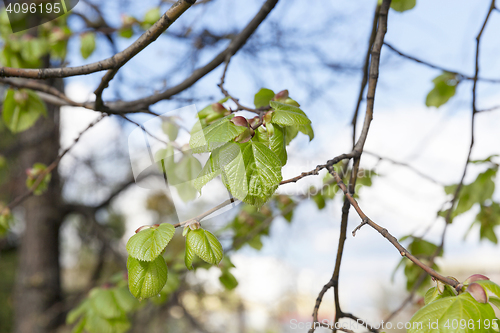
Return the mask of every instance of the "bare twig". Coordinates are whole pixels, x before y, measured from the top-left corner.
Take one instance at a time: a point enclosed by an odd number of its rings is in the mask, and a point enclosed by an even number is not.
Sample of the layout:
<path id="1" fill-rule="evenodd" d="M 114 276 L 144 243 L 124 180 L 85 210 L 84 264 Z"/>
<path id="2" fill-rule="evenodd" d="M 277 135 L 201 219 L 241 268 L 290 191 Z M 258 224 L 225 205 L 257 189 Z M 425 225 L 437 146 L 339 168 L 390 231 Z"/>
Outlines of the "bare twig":
<path id="1" fill-rule="evenodd" d="M 104 70 L 108 70 L 120 67 L 154 41 L 167 29 L 172 22 L 171 18 L 167 14 L 171 15 L 176 18 L 191 6 L 196 0 L 180 0 L 170 8 L 157 22 L 128 47 L 124 50 L 106 59 L 86 65 L 74 67 L 47 68 L 31 69 L 4 67 L 0 67 L 0 77 L 20 77 L 36 79 L 61 78 L 79 75 L 85 75 Z"/>
<path id="2" fill-rule="evenodd" d="M 123 102 L 108 103 L 107 105 L 111 110 L 124 112 L 143 109 L 162 100 L 167 99 L 187 89 L 204 76 L 209 73 L 220 65 L 226 60 L 228 55 L 232 56 L 242 47 L 253 33 L 264 20 L 275 6 L 278 0 L 267 0 L 262 6 L 260 10 L 241 32 L 230 43 L 227 48 L 214 57 L 208 64 L 195 70 L 191 75 L 178 85 L 169 88 L 162 92 L 154 94 L 150 96 L 132 101 L 127 102 Z"/>
<path id="3" fill-rule="evenodd" d="M 475 78 L 456 71 L 452 70 L 439 66 L 433 64 L 402 52 L 390 44 L 388 43 L 384 43 L 389 49 L 403 57 L 421 64 L 426 66 L 432 68 L 447 72 L 456 75 L 462 79 L 469 80 L 479 80 L 485 82 L 496 83 L 500 83 L 500 79 L 479 78 Z"/>
<path id="4" fill-rule="evenodd" d="M 70 146 L 61 153 L 58 156 L 45 170 L 38 175 L 35 181 L 31 187 L 27 191 L 21 195 L 17 197 L 5 207 L 12 210 L 12 208 L 18 205 L 26 199 L 31 196 L 47 175 L 56 168 L 60 161 L 78 142 L 83 134 L 107 116 L 106 114 L 102 114 L 92 122 L 81 132 Z"/>
<path id="5" fill-rule="evenodd" d="M 409 169 L 421 177 L 431 182 L 441 186 L 445 186 L 443 185 L 445 184 L 437 180 L 430 176 L 423 173 L 414 167 L 409 164 L 402 162 L 386 157 L 384 157 L 375 153 L 367 151 L 364 151 L 364 153 L 372 156 L 375 157 L 381 161 L 381 160 L 386 161 L 395 165 L 397 165 L 405 167 Z"/>
<path id="6" fill-rule="evenodd" d="M 369 225 L 377 231 L 399 250 L 401 256 L 407 257 L 409 259 L 414 263 L 436 279 L 453 287 L 458 289 L 462 287 L 460 283 L 452 279 L 443 276 L 424 264 L 401 245 L 394 236 L 391 235 L 388 230 L 375 223 L 362 211 L 357 202 L 350 194 L 346 186 L 333 168 L 329 166 L 329 171 L 336 181 L 353 207 L 361 218 L 362 222 L 353 232 L 353 236 L 363 225 Z"/>

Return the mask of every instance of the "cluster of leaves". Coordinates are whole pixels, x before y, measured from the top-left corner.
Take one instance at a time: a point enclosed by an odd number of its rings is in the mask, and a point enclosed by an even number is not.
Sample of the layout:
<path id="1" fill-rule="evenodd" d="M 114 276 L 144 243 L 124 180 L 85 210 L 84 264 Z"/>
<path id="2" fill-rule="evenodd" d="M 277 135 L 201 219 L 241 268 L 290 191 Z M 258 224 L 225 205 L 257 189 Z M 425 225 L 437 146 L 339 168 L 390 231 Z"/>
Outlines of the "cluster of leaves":
<path id="1" fill-rule="evenodd" d="M 131 312 L 139 308 L 140 304 L 127 290 L 126 282 L 119 273 L 114 279 L 116 284 L 93 288 L 89 293 L 87 298 L 77 307 L 69 312 L 66 318 L 67 324 L 73 324 L 77 322 L 71 333 L 79 333 L 84 331 L 92 333 L 108 332 L 121 333 L 128 331 L 130 324 L 128 316 Z"/>
<path id="2" fill-rule="evenodd" d="M 485 172 L 480 173 L 472 183 L 463 186 L 460 190 L 454 206 L 446 210 L 439 212 L 439 215 L 446 218 L 450 214 L 450 224 L 455 217 L 468 211 L 476 205 L 479 205 L 480 210 L 471 226 L 479 225 L 480 235 L 480 239 L 486 239 L 497 245 L 498 238 L 495 232 L 495 228 L 500 225 L 500 204 L 494 201 L 493 196 L 495 189 L 495 179 L 499 165 L 492 161 L 496 154 L 483 160 L 470 161 L 475 164 L 487 165 L 488 167 Z M 444 187 L 446 194 L 452 196 L 455 194 L 458 184 Z"/>
<path id="3" fill-rule="evenodd" d="M 411 327 L 408 331 L 409 333 L 438 332 L 444 333 L 449 332 L 459 332 L 463 333 L 474 332 L 498 332 L 500 321 L 496 316 L 492 304 L 500 309 L 500 286 L 491 281 L 487 277 L 477 274 L 468 278 L 463 284 L 464 287 L 458 292 L 450 286 L 444 285 L 438 282 L 436 287 L 429 289 L 425 296 L 425 306 L 415 313 L 410 321 Z"/>
<path id="4" fill-rule="evenodd" d="M 66 55 L 67 43 L 72 33 L 66 23 L 66 16 L 62 16 L 52 21 L 46 23 L 38 27 L 38 32 L 36 37 L 26 34 L 13 34 L 10 25 L 7 13 L 4 8 L 0 14 L 0 34 L 4 42 L 2 50 L 0 54 L 0 62 L 5 66 L 20 68 L 36 68 L 41 67 L 43 57 L 49 54 L 51 59 L 64 59 Z"/>
<path id="5" fill-rule="evenodd" d="M 167 264 L 162 254 L 174 235 L 175 229 L 173 225 L 166 223 L 149 226 L 144 226 L 138 229 L 136 234 L 130 238 L 127 244 L 127 249 L 129 256 L 127 262 L 129 289 L 133 296 L 140 300 L 159 295 L 166 285 L 169 278 Z M 184 230 L 184 234 L 186 238 L 185 247 L 185 264 L 188 269 L 193 269 L 192 262 L 196 256 L 210 264 L 216 265 L 220 263 L 223 256 L 223 252 L 221 244 L 213 234 L 206 230 L 200 228 L 198 223 L 194 221 L 187 224 Z"/>
<path id="6" fill-rule="evenodd" d="M 207 162 L 198 176 L 193 182 L 194 187 L 200 191 L 206 184 L 217 176 L 221 176 L 223 183 L 234 197 L 248 204 L 260 207 L 268 201 L 277 188 L 282 179 L 281 168 L 286 164 L 287 158 L 286 146 L 301 132 L 308 135 L 311 141 L 314 136 L 310 121 L 300 108 L 298 103 L 289 97 L 287 90 L 277 93 L 263 88 L 255 95 L 254 102 L 256 109 L 261 111 L 261 115 L 250 119 L 235 115 L 221 104 L 224 100 L 206 107 L 198 113 L 199 121 L 193 128 L 189 144 L 191 149 L 194 153 L 211 153 Z"/>

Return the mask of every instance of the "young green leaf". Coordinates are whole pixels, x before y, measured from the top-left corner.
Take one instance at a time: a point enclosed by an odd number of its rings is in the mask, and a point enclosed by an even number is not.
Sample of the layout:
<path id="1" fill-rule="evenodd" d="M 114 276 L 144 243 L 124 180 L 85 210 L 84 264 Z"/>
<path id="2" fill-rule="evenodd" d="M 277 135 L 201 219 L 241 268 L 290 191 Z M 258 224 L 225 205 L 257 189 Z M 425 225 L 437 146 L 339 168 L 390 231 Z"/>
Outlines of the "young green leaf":
<path id="1" fill-rule="evenodd" d="M 191 250 L 199 257 L 206 262 L 211 264 L 216 265 L 222 260 L 223 254 L 222 246 L 218 240 L 213 234 L 206 230 L 200 228 L 195 230 L 190 230 L 186 236 L 186 266 L 189 268 L 191 265 L 192 259 L 192 255 Z M 191 258 L 188 257 L 188 247 L 190 250 L 189 255 Z"/>
<path id="2" fill-rule="evenodd" d="M 223 270 L 221 275 L 219 278 L 219 280 L 224 287 L 228 290 L 231 290 L 237 287 L 238 283 L 237 279 L 234 276 L 229 270 L 230 269 L 225 269 L 227 270 Z"/>
<path id="3" fill-rule="evenodd" d="M 242 144 L 235 144 L 239 149 L 241 154 L 239 155 L 224 166 L 222 179 L 224 183 L 233 196 L 249 204 L 259 207 L 266 203 L 275 191 L 282 179 L 281 170 L 281 162 L 274 152 L 264 144 L 253 140 Z"/>
<path id="4" fill-rule="evenodd" d="M 87 32 L 83 34 L 82 34 L 80 39 L 81 43 L 81 49 L 80 47 L 81 54 L 84 59 L 86 59 L 94 52 L 96 44 L 95 39 L 95 34 L 92 32 Z"/>
<path id="5" fill-rule="evenodd" d="M 458 296 L 442 298 L 423 307 L 414 314 L 410 321 L 411 325 L 407 333 L 457 333 L 482 332 L 486 333 L 491 332 L 496 332 L 490 327 L 483 326 L 487 322 L 492 323 L 496 317 L 493 308 L 488 304 L 479 303 L 468 293 L 463 293 Z M 471 325 L 459 326 L 461 322 L 469 323 L 474 321 L 475 325 Z M 480 328 L 475 324 L 482 323 Z M 429 326 L 434 324 L 436 326 Z"/>
<path id="6" fill-rule="evenodd" d="M 26 89 L 22 89 L 17 91 L 8 88 L 3 105 L 3 121 L 12 133 L 22 132 L 32 126 L 41 115 L 47 116 L 46 105 L 34 91 Z"/>
<path id="7" fill-rule="evenodd" d="M 148 25 L 152 25 L 156 23 L 160 18 L 161 17 L 160 8 L 158 7 L 156 7 L 151 9 L 146 12 L 144 17 L 143 22 Z"/>
<path id="8" fill-rule="evenodd" d="M 186 236 L 185 249 L 185 265 L 189 270 L 193 270 L 192 262 L 193 262 L 195 254 L 194 250 L 190 242 L 189 243 Z M 190 231 L 190 229 L 189 228 L 187 229 L 185 229 L 187 233 L 188 235 Z"/>
<path id="9" fill-rule="evenodd" d="M 276 94 L 271 90 L 266 88 L 262 88 L 255 94 L 254 98 L 254 102 L 255 108 L 258 108 L 268 106 L 270 102 Z"/>
<path id="10" fill-rule="evenodd" d="M 290 105 L 278 102 L 272 101 L 271 100 L 270 104 L 273 110 L 271 122 L 279 125 L 286 126 L 303 125 L 307 125 L 311 122 L 300 108 Z"/>
<path id="11" fill-rule="evenodd" d="M 41 163 L 35 163 L 33 167 L 27 171 L 26 185 L 28 189 L 32 188 L 38 180 L 38 178 L 42 173 L 46 172 L 47 166 Z M 48 186 L 51 179 L 51 174 L 47 173 L 43 178 L 41 182 L 33 190 L 33 195 L 40 195 L 48 189 Z"/>
<path id="12" fill-rule="evenodd" d="M 459 82 L 456 77 L 456 75 L 448 72 L 444 72 L 442 74 L 433 79 L 434 87 L 428 94 L 426 98 L 426 104 L 429 108 L 431 106 L 439 107 L 446 103 L 449 99 L 455 95 L 456 89 Z"/>
<path id="13" fill-rule="evenodd" d="M 175 232 L 175 228 L 170 223 L 163 223 L 158 226 L 154 226 L 140 231 L 129 239 L 126 247 L 130 256 L 136 259 L 149 262 L 154 260 L 158 257 L 168 244 L 172 238 Z"/>
<path id="14" fill-rule="evenodd" d="M 409 10 L 415 7 L 416 3 L 416 0 L 392 0 L 391 5 L 390 7 L 394 10 L 399 12 L 403 12 L 407 10 Z"/>
<path id="15" fill-rule="evenodd" d="M 162 256 L 158 256 L 154 261 L 141 261 L 129 256 L 127 262 L 129 289 L 133 296 L 140 300 L 158 295 L 166 283 L 168 276 L 168 269 L 164 259 Z"/>
<path id="16" fill-rule="evenodd" d="M 232 140 L 245 131 L 246 128 L 242 126 L 236 126 L 230 121 L 235 115 L 230 115 L 216 121 L 208 126 L 202 129 L 192 133 L 189 144 L 193 152 L 196 153 L 209 152 L 219 147 Z"/>
<path id="17" fill-rule="evenodd" d="M 113 293 L 111 289 L 94 288 L 90 293 L 89 297 L 91 305 L 97 314 L 98 313 L 101 317 L 108 319 L 120 317 L 124 315 L 124 311 L 118 305 Z"/>

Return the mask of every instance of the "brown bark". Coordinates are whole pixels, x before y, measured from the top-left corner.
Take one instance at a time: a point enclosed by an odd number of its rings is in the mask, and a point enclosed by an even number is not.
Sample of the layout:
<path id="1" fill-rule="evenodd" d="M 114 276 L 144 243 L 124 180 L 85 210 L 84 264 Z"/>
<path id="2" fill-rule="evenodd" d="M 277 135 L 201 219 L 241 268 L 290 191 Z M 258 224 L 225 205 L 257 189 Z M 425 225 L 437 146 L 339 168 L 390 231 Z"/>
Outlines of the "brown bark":
<path id="1" fill-rule="evenodd" d="M 18 253 L 18 267 L 14 292 L 15 326 L 14 333 L 39 333 L 52 332 L 59 322 L 60 318 L 57 310 L 61 296 L 59 256 L 59 229 L 63 217 L 61 211 L 61 190 L 57 170 L 53 174 L 48 190 L 43 195 L 29 197 L 24 204 L 24 223 L 25 227 Z M 24 147 L 19 153 L 19 163 L 21 170 L 32 167 L 34 163 L 39 162 L 48 165 L 57 157 L 59 146 L 59 109 L 48 105 L 48 116 L 40 118 L 32 128 L 20 134 L 20 140 L 26 140 L 30 141 L 42 138 L 38 144 L 32 146 Z M 62 85 L 60 81 L 56 83 Z"/>

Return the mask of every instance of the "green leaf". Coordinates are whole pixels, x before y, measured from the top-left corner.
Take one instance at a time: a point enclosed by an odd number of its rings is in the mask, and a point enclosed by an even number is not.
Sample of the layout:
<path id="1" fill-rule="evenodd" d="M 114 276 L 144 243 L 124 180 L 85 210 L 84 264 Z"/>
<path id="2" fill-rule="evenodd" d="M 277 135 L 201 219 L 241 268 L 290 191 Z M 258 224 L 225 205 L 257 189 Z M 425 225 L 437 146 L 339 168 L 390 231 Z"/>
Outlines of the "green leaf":
<path id="1" fill-rule="evenodd" d="M 326 204 L 324 196 L 320 193 L 318 193 L 312 197 L 317 206 L 319 210 L 323 210 L 321 209 L 325 208 Z"/>
<path id="2" fill-rule="evenodd" d="M 195 254 L 199 257 L 206 262 L 210 264 L 216 265 L 222 260 L 223 254 L 222 246 L 218 240 L 213 234 L 206 230 L 200 228 L 195 230 L 190 230 L 186 236 L 186 242 Z M 192 261 L 186 261 L 186 266 L 191 263 Z M 186 258 L 188 251 L 188 245 L 186 248 Z"/>
<path id="3" fill-rule="evenodd" d="M 496 297 L 492 296 L 494 297 L 489 297 L 489 302 L 494 305 L 500 310 L 500 298 Z"/>
<path id="4" fill-rule="evenodd" d="M 141 261 L 129 256 L 127 262 L 129 285 L 129 289 L 133 296 L 140 300 L 158 295 L 166 283 L 168 276 L 168 269 L 164 259 L 162 256 L 158 256 L 154 261 Z"/>
<path id="5" fill-rule="evenodd" d="M 454 96 L 456 91 L 456 87 L 459 82 L 455 74 L 447 72 L 443 72 L 442 74 L 433 79 L 434 87 L 428 94 L 426 98 L 426 104 L 428 107 L 432 106 L 439 107 L 446 103 L 450 98 Z"/>
<path id="6" fill-rule="evenodd" d="M 34 91 L 26 89 L 15 91 L 12 89 L 8 89 L 5 98 L 3 106 L 3 118 L 4 122 L 11 132 L 15 133 L 24 131 L 32 126 L 41 115 L 47 116 L 46 105 Z"/>
<path id="7" fill-rule="evenodd" d="M 80 47 L 81 54 L 84 59 L 86 59 L 94 52 L 96 44 L 95 39 L 95 34 L 91 32 L 87 32 L 83 34 L 82 34 L 80 39 L 81 43 L 81 49 Z"/>
<path id="8" fill-rule="evenodd" d="M 161 17 L 160 8 L 158 7 L 156 7 L 151 9 L 146 12 L 143 21 L 145 23 L 151 25 L 155 24 L 160 18 Z"/>
<path id="9" fill-rule="evenodd" d="M 95 311 L 90 311 L 85 321 L 85 330 L 91 333 L 102 333 L 106 332 L 113 333 L 124 333 L 130 329 L 130 323 L 126 315 L 118 318 L 107 319 L 100 316 L 99 313 L 95 313 Z"/>
<path id="10" fill-rule="evenodd" d="M 271 122 L 277 124 L 284 126 L 303 125 L 309 125 L 310 121 L 305 114 L 300 108 L 290 105 L 278 102 L 272 101 L 271 100 L 270 104 L 273 110 L 272 118 Z"/>
<path id="11" fill-rule="evenodd" d="M 453 333 L 484 332 L 495 332 L 492 328 L 487 329 L 483 324 L 487 322 L 492 323 L 492 320 L 496 318 L 495 314 L 491 305 L 476 302 L 472 296 L 468 293 L 464 293 L 456 297 L 447 297 L 431 303 L 423 307 L 414 314 L 410 321 L 411 327 L 407 333 Z M 475 322 L 472 326 L 465 325 L 464 329 L 460 324 L 461 321 L 466 323 Z M 479 323 L 481 323 L 481 327 L 478 327 Z"/>
<path id="12" fill-rule="evenodd" d="M 118 287 L 111 289 L 114 298 L 119 308 L 121 308 L 123 312 L 128 313 L 132 311 L 138 307 L 138 301 L 134 298 L 126 287 Z"/>
<path id="13" fill-rule="evenodd" d="M 186 236 L 185 249 L 185 265 L 189 270 L 193 270 L 192 262 L 193 262 L 195 254 L 194 250 L 190 242 L 189 243 Z M 189 234 L 190 229 L 186 229 L 186 230 L 188 233 Z"/>
<path id="14" fill-rule="evenodd" d="M 133 28 L 129 26 L 125 27 L 122 27 L 119 31 L 119 36 L 127 39 L 133 37 L 134 31 L 133 33 Z"/>
<path id="15" fill-rule="evenodd" d="M 246 128 L 242 126 L 236 126 L 230 121 L 234 116 L 233 114 L 218 120 L 206 127 L 193 133 L 192 133 L 189 144 L 193 153 L 198 153 L 209 152 L 219 147 L 232 140 L 245 131 Z"/>
<path id="16" fill-rule="evenodd" d="M 392 0 L 391 4 L 391 8 L 396 11 L 401 12 L 405 12 L 403 11 L 409 10 L 415 7 L 416 3 L 416 0 Z"/>
<path id="17" fill-rule="evenodd" d="M 255 108 L 258 108 L 268 106 L 270 102 L 273 98 L 275 94 L 272 90 L 266 88 L 262 88 L 255 94 L 254 98 L 254 102 Z"/>
<path id="18" fill-rule="evenodd" d="M 495 232 L 496 227 L 500 226 L 500 205 L 494 201 L 490 206 L 481 205 L 481 210 L 476 216 L 476 218 L 471 227 L 475 225 L 475 224 L 479 224 L 480 228 L 480 240 L 487 239 L 496 245 L 498 243 L 498 239 Z"/>
<path id="19" fill-rule="evenodd" d="M 71 324 L 75 322 L 80 317 L 85 315 L 88 310 L 90 303 L 89 299 L 86 299 L 80 303 L 77 307 L 68 312 L 67 316 L 66 317 L 66 322 L 67 324 Z"/>
<path id="20" fill-rule="evenodd" d="M 482 204 L 486 201 L 491 199 L 495 189 L 494 179 L 497 173 L 497 167 L 495 166 L 478 175 L 475 181 L 467 185 L 463 186 L 459 194 L 455 208 L 451 216 L 453 218 L 471 209 L 476 203 Z M 444 188 L 447 193 L 454 193 L 456 187 L 450 186 Z"/>
<path id="21" fill-rule="evenodd" d="M 281 162 L 274 152 L 264 144 L 252 140 L 246 143 L 236 144 L 239 149 L 241 154 L 225 165 L 223 169 L 223 182 L 233 196 L 249 204 L 259 207 L 266 203 L 275 191 L 282 179 L 281 170 Z"/>
<path id="22" fill-rule="evenodd" d="M 231 290 L 237 287 L 238 283 L 237 279 L 234 276 L 229 270 L 230 269 L 225 269 L 227 270 L 223 270 L 221 275 L 219 278 L 219 280 L 224 287 L 228 290 Z"/>
<path id="23" fill-rule="evenodd" d="M 72 330 L 71 333 L 80 333 L 84 332 L 84 330 L 86 323 L 86 318 L 82 318 L 78 323 Z"/>
<path id="24" fill-rule="evenodd" d="M 488 293 L 489 295 L 494 294 L 495 296 L 500 298 L 500 286 L 490 280 L 480 280 L 474 282 L 479 284 L 488 290 Z"/>
<path id="25" fill-rule="evenodd" d="M 151 228 L 143 229 L 129 239 L 126 246 L 129 255 L 136 259 L 146 261 L 152 261 L 159 256 L 166 247 L 172 238 L 175 232 L 174 226 L 168 223 L 163 223 L 158 226 L 152 226 Z"/>
<path id="26" fill-rule="evenodd" d="M 201 163 L 193 156 L 190 154 L 185 154 L 176 166 L 175 168 L 176 174 L 177 184 L 172 182 L 170 184 L 175 186 L 179 195 L 184 202 L 187 202 L 196 198 L 198 190 L 193 186 L 195 180 L 200 173 L 202 169 Z"/>
<path id="27" fill-rule="evenodd" d="M 164 133 L 167 134 L 168 137 L 170 141 L 175 141 L 178 135 L 179 130 L 179 126 L 175 123 L 173 121 L 169 120 L 170 121 L 164 121 L 162 124 L 162 128 Z"/>
<path id="28" fill-rule="evenodd" d="M 424 301 L 426 305 L 440 299 L 448 297 L 455 296 L 455 294 L 451 288 L 450 286 L 446 285 L 445 284 L 444 289 L 441 293 L 437 287 L 433 287 L 428 290 L 425 295 L 424 300 Z"/>
<path id="29" fill-rule="evenodd" d="M 113 293 L 111 289 L 106 289 L 94 288 L 90 293 L 90 303 L 93 309 L 102 317 L 107 319 L 116 318 L 120 317 L 124 315 L 124 311 L 119 307 Z"/>
<path id="30" fill-rule="evenodd" d="M 256 134 L 258 141 L 263 143 L 271 149 L 276 155 L 279 159 L 283 167 L 286 164 L 287 160 L 286 142 L 285 138 L 286 132 L 282 126 L 276 125 L 271 124 L 273 123 L 268 123 L 265 127 L 261 126 L 257 129 Z"/>
<path id="31" fill-rule="evenodd" d="M 309 136 L 309 141 L 313 140 L 314 138 L 314 132 L 312 128 L 311 124 L 306 124 L 308 125 L 299 125 L 298 130 L 304 134 Z"/>

